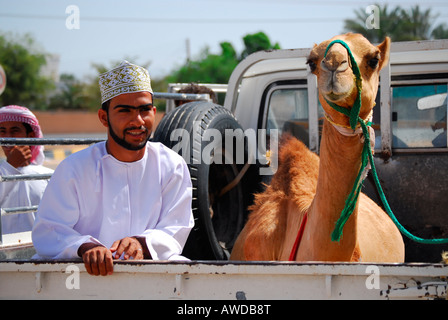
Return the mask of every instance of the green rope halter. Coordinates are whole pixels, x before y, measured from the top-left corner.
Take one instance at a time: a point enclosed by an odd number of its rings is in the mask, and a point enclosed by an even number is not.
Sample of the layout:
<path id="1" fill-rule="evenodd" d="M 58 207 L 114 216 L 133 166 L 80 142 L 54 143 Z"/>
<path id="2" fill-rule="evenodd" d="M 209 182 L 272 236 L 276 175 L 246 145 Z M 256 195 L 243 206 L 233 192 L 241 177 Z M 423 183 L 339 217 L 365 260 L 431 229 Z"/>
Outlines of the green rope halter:
<path id="1" fill-rule="evenodd" d="M 348 45 L 344 41 L 340 40 L 333 40 L 327 47 L 325 52 L 324 57 L 325 58 L 330 48 L 333 44 L 338 43 L 344 46 L 348 53 L 352 67 L 353 73 L 355 75 L 356 85 L 358 92 L 357 97 L 351 110 L 341 107 L 325 99 L 328 104 L 337 111 L 344 114 L 349 117 L 350 126 L 354 131 L 358 122 L 359 114 L 361 107 L 361 101 L 362 81 L 361 74 L 359 68 L 355 59 Z"/>
<path id="2" fill-rule="evenodd" d="M 345 206 L 336 224 L 331 236 L 332 241 L 339 241 L 342 236 L 343 228 L 346 222 L 354 210 L 363 184 L 363 172 L 370 161 L 372 175 L 382 202 L 387 213 L 400 231 L 403 234 L 415 242 L 426 244 L 439 244 L 448 243 L 448 238 L 434 239 L 425 239 L 414 236 L 402 226 L 396 218 L 391 209 L 386 198 L 379 181 L 375 166 L 372 152 L 370 146 L 370 136 L 367 128 L 372 124 L 359 117 L 361 102 L 362 81 L 359 68 L 349 47 L 343 40 L 334 40 L 327 46 L 324 57 L 326 57 L 328 50 L 333 44 L 338 43 L 344 46 L 348 53 L 354 74 L 356 78 L 356 84 L 358 91 L 358 95 L 352 108 L 348 109 L 337 105 L 325 99 L 330 106 L 337 111 L 349 117 L 350 126 L 354 131 L 359 122 L 364 136 L 364 144 L 361 156 L 361 167 L 356 179 L 353 187 L 345 202 Z"/>

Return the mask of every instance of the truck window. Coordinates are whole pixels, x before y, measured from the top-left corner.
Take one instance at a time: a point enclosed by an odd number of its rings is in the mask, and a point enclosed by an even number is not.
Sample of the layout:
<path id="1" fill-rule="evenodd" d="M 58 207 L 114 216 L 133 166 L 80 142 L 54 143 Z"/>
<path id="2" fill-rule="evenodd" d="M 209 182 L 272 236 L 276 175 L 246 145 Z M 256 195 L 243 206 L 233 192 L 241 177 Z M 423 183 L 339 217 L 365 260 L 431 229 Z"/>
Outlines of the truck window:
<path id="1" fill-rule="evenodd" d="M 289 132 L 307 145 L 309 145 L 309 124 L 308 120 L 309 116 L 308 109 L 308 96 L 306 88 L 283 88 L 273 90 L 269 98 L 269 102 L 267 110 L 266 125 L 267 132 L 271 129 L 278 129 L 280 134 L 282 133 Z"/>
<path id="2" fill-rule="evenodd" d="M 393 148 L 447 148 L 447 83 L 442 84 L 432 84 L 412 85 L 394 86 L 392 89 L 392 129 L 393 137 L 392 144 Z"/>

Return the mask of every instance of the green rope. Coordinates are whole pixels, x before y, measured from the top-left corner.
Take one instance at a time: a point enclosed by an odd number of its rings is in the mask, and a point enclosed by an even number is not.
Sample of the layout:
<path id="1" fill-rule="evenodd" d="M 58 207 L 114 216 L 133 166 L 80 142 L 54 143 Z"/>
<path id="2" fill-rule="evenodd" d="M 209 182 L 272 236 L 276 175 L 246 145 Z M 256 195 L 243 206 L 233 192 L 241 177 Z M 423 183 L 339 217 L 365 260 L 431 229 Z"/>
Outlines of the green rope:
<path id="1" fill-rule="evenodd" d="M 328 51 L 333 44 L 338 43 L 344 46 L 348 53 L 350 60 L 352 68 L 356 81 L 356 86 L 358 90 L 358 94 L 353 106 L 351 110 L 348 115 L 349 119 L 350 126 L 354 131 L 357 125 L 359 114 L 361 107 L 361 101 L 362 81 L 361 74 L 359 68 L 349 47 L 344 41 L 340 40 L 333 40 L 327 47 L 324 55 L 324 59 L 326 56 Z M 334 104 L 332 105 L 336 106 L 341 109 L 347 110 L 346 108 L 342 108 Z M 343 112 L 338 110 L 336 111 Z"/>
<path id="2" fill-rule="evenodd" d="M 372 175 L 382 202 L 387 213 L 402 234 L 416 242 L 426 244 L 441 244 L 448 243 L 448 238 L 434 239 L 425 239 L 414 236 L 402 226 L 396 218 L 391 209 L 382 188 L 377 174 L 371 149 L 370 135 L 367 128 L 372 124 L 359 117 L 359 113 L 361 105 L 361 92 L 362 88 L 361 83 L 362 81 L 358 66 L 347 44 L 341 40 L 335 40 L 328 45 L 324 57 L 325 57 L 330 47 L 335 43 L 339 43 L 347 49 L 355 76 L 358 90 L 358 96 L 352 109 L 350 110 L 337 105 L 325 99 L 328 104 L 337 111 L 349 117 L 351 127 L 354 131 L 358 123 L 361 125 L 364 137 L 364 144 L 361 156 L 361 167 L 356 179 L 353 187 L 345 202 L 345 206 L 336 224 L 331 236 L 332 241 L 339 241 L 342 236 L 343 228 L 346 222 L 353 212 L 360 194 L 363 183 L 363 172 L 370 161 Z"/>
<path id="3" fill-rule="evenodd" d="M 403 234 L 410 239 L 416 242 L 424 244 L 441 244 L 448 243 L 448 238 L 430 239 L 424 239 L 413 235 L 402 226 L 396 218 L 391 209 L 389 205 L 380 183 L 376 170 L 374 163 L 373 155 L 369 147 L 368 155 L 372 170 L 371 170 L 374 181 L 380 196 L 380 198 L 384 206 L 386 211 L 394 223 L 400 231 Z M 369 139 L 368 130 L 366 124 L 360 119 L 361 126 L 363 130 L 364 135 L 366 138 L 366 144 Z"/>

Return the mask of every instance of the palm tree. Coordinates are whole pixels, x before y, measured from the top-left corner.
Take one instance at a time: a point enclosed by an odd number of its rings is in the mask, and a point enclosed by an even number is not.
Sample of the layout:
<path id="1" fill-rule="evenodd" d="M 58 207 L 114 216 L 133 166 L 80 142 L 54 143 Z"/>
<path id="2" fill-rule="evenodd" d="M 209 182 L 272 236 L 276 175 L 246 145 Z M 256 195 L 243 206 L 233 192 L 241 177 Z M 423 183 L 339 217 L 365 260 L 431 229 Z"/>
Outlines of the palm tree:
<path id="1" fill-rule="evenodd" d="M 431 34 L 432 38 L 437 39 L 448 39 L 448 26 L 445 24 L 439 24 L 437 27 L 432 30 Z"/>
<path id="2" fill-rule="evenodd" d="M 426 40 L 430 38 L 431 23 L 432 17 L 430 8 L 422 12 L 418 5 L 407 11 L 402 10 L 402 24 L 403 28 L 402 33 L 402 40 Z"/>
<path id="3" fill-rule="evenodd" d="M 443 25 L 439 25 L 435 28 L 432 27 L 432 23 L 438 15 L 431 15 L 431 9 L 422 11 L 418 5 L 407 10 L 403 9 L 398 5 L 390 11 L 387 5 L 382 6 L 377 4 L 379 11 L 380 23 L 378 29 L 367 29 L 366 25 L 366 21 L 369 15 L 364 8 L 359 9 L 354 11 L 356 18 L 352 19 L 344 19 L 344 32 L 356 32 L 362 34 L 372 42 L 380 42 L 384 40 L 385 36 L 391 37 L 392 41 L 407 41 L 446 38 L 448 30 Z"/>
<path id="4" fill-rule="evenodd" d="M 384 40 L 385 36 L 389 35 L 389 30 L 395 30 L 399 27 L 399 23 L 401 11 L 401 8 L 397 7 L 389 11 L 388 6 L 386 5 L 382 6 L 376 5 L 379 9 L 380 24 L 379 29 L 367 29 L 366 22 L 368 15 L 363 8 L 354 11 L 356 18 L 354 19 L 348 19 L 344 20 L 345 24 L 345 32 L 354 32 L 363 34 L 364 36 L 372 42 L 380 42 Z"/>

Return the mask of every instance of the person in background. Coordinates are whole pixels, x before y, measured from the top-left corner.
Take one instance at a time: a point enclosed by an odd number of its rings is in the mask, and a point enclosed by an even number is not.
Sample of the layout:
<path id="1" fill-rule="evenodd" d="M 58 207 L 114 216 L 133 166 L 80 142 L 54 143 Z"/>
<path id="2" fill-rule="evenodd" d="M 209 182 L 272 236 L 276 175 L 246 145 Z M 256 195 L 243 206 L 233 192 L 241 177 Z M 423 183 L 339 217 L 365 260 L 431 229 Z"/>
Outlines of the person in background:
<path id="1" fill-rule="evenodd" d="M 58 259 L 70 259 L 81 257 L 88 273 L 94 275 L 108 275 L 113 273 L 113 259 L 183 260 L 181 253 L 194 222 L 191 208 L 192 194 L 191 180 L 188 168 L 182 157 L 162 144 L 148 141 L 154 124 L 156 109 L 153 103 L 153 95 L 148 70 L 125 61 L 117 67 L 101 75 L 99 81 L 103 107 L 98 112 L 99 120 L 108 130 L 107 140 L 93 145 L 68 157 L 57 167 L 42 199 L 31 236 L 37 252 L 35 258 Z"/>
<path id="2" fill-rule="evenodd" d="M 43 146 L 29 146 L 18 145 L 14 146 L 1 146 L 6 157 L 6 160 L 0 163 L 0 175 L 43 174 L 53 173 L 52 169 L 43 166 L 44 159 Z M 11 105 L 0 108 L 0 138 L 28 138 L 32 137 L 41 138 L 43 137 L 41 129 L 37 118 L 30 110 L 21 106 Z M 48 182 L 45 180 L 29 180 L 27 181 L 9 181 L 0 183 L 0 208 L 6 208 L 25 207 L 30 206 L 39 205 L 41 199 Z M 1 223 L 2 233 L 6 234 L 31 231 L 35 218 L 35 213 L 21 213 L 1 217 Z"/>

